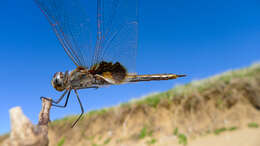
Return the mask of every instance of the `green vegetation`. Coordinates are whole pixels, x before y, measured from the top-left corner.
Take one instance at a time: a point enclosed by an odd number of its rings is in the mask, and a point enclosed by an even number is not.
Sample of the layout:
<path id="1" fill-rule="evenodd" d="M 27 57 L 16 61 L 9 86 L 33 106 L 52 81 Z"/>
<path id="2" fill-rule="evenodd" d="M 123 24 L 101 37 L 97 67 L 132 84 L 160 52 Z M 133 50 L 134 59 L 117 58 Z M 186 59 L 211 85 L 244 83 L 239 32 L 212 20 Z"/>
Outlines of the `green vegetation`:
<path id="1" fill-rule="evenodd" d="M 224 132 L 229 131 L 234 131 L 238 129 L 236 126 L 232 126 L 234 127 L 226 128 L 225 127 L 214 130 L 214 134 L 217 135 L 218 135 Z"/>
<path id="2" fill-rule="evenodd" d="M 142 139 L 146 137 L 147 135 L 147 128 L 145 126 L 141 131 L 139 135 L 139 139 Z"/>
<path id="3" fill-rule="evenodd" d="M 64 124 L 64 122 L 68 123 L 72 123 L 75 122 L 75 121 L 78 117 L 78 115 L 72 115 L 70 116 L 65 117 L 62 119 L 58 119 L 51 122 L 51 125 L 62 124 Z M 97 110 L 93 110 L 87 113 L 82 116 L 82 120 L 85 116 L 89 116 L 90 117 L 94 115 L 102 115 L 106 113 L 113 108 L 105 108 L 103 109 Z"/>
<path id="4" fill-rule="evenodd" d="M 187 145 L 187 139 L 186 135 L 182 134 L 179 134 L 178 137 L 179 140 L 179 144 L 183 144 L 185 146 Z"/>
<path id="5" fill-rule="evenodd" d="M 62 119 L 58 119 L 51 122 L 51 125 L 62 124 L 64 124 L 64 122 L 69 123 L 73 123 L 77 118 L 76 114 L 75 116 L 69 116 L 65 117 Z"/>
<path id="6" fill-rule="evenodd" d="M 224 102 L 222 98 L 218 98 L 216 103 L 216 107 L 219 109 L 223 109 L 224 107 Z"/>
<path id="7" fill-rule="evenodd" d="M 93 110 L 87 113 L 87 116 L 100 115 L 102 115 L 108 112 L 108 109 L 104 108 L 105 109 L 97 110 Z"/>
<path id="8" fill-rule="evenodd" d="M 86 136 L 86 139 L 92 141 L 95 139 L 95 136 Z"/>
<path id="9" fill-rule="evenodd" d="M 98 140 L 101 140 L 102 138 L 101 134 L 98 138 Z"/>
<path id="10" fill-rule="evenodd" d="M 159 94 L 155 94 L 157 95 L 152 95 L 147 97 L 144 99 L 137 102 L 137 104 L 146 104 L 154 108 L 156 108 L 159 103 L 160 103 L 161 97 Z"/>
<path id="11" fill-rule="evenodd" d="M 111 138 L 107 138 L 104 142 L 104 145 L 108 144 L 111 140 Z"/>
<path id="12" fill-rule="evenodd" d="M 173 133 L 176 137 L 178 134 L 178 128 L 175 128 L 173 132 Z"/>
<path id="13" fill-rule="evenodd" d="M 158 141 L 154 138 L 150 139 L 152 140 L 147 141 L 147 144 L 150 145 L 154 144 Z"/>
<path id="14" fill-rule="evenodd" d="M 173 132 L 173 135 L 177 136 L 179 141 L 179 144 L 184 144 L 182 145 L 186 146 L 188 142 L 188 140 L 185 134 L 179 133 L 179 132 L 178 128 L 175 128 Z"/>
<path id="15" fill-rule="evenodd" d="M 224 132 L 227 131 L 227 128 L 218 128 L 220 129 L 216 129 L 214 132 L 214 134 L 219 135 L 219 134 Z"/>
<path id="16" fill-rule="evenodd" d="M 120 106 L 121 107 L 130 107 L 131 106 L 129 102 L 123 102 L 125 103 L 121 103 Z"/>
<path id="17" fill-rule="evenodd" d="M 116 139 L 116 143 L 120 143 L 124 140 L 120 138 L 118 139 Z"/>
<path id="18" fill-rule="evenodd" d="M 153 132 L 152 130 L 148 130 L 146 126 L 143 128 L 142 129 L 140 132 L 140 133 L 138 137 L 139 139 L 143 139 L 147 136 L 152 136 Z"/>
<path id="19" fill-rule="evenodd" d="M 58 146 L 63 146 L 63 145 L 65 142 L 65 138 L 64 137 L 60 139 L 57 145 Z"/>
<path id="20" fill-rule="evenodd" d="M 234 126 L 235 127 L 231 127 L 227 130 L 231 131 L 234 131 L 238 129 L 238 128 Z"/>
<path id="21" fill-rule="evenodd" d="M 258 123 L 252 122 L 248 124 L 248 127 L 251 128 L 258 128 L 259 127 Z"/>
<path id="22" fill-rule="evenodd" d="M 148 136 L 152 136 L 153 132 L 151 129 L 148 133 Z"/>

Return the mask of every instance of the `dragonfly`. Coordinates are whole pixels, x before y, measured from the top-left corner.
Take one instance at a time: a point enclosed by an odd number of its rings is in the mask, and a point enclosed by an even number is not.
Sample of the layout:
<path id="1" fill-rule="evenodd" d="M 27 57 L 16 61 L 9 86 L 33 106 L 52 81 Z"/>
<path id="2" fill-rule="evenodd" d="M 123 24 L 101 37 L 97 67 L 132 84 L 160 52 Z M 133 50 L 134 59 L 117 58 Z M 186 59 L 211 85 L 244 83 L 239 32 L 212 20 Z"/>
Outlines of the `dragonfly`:
<path id="1" fill-rule="evenodd" d="M 177 78 L 187 76 L 180 74 L 153 74 L 139 75 L 135 73 L 136 59 L 136 53 L 138 45 L 138 26 L 139 22 L 138 17 L 138 0 L 55 0 L 34 0 L 34 1 L 46 17 L 57 37 L 61 45 L 66 53 L 76 66 L 76 69 L 69 71 L 55 73 L 51 81 L 52 86 L 58 91 L 63 92 L 61 96 L 56 100 L 51 100 L 53 106 L 65 108 L 67 105 L 71 91 L 75 92 L 78 101 L 81 109 L 81 113 L 72 125 L 73 128 L 81 118 L 84 113 L 84 109 L 81 102 L 78 92 L 79 89 L 98 88 L 110 85 L 117 85 L 121 84 L 145 81 L 155 81 L 176 79 Z M 65 105 L 59 105 L 59 104 L 65 96 Z"/>

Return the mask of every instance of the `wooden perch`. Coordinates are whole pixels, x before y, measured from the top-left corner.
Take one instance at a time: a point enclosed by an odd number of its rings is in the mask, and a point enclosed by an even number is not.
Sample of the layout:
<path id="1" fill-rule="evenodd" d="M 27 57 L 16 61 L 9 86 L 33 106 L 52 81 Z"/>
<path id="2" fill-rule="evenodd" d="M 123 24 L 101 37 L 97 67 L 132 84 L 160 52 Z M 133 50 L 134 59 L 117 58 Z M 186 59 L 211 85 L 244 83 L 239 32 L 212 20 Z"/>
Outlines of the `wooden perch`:
<path id="1" fill-rule="evenodd" d="M 51 98 L 50 100 L 42 98 L 42 108 L 39 115 L 39 120 L 38 125 L 33 125 L 29 119 L 24 115 L 21 108 L 19 107 L 15 107 L 11 109 L 10 109 L 9 113 L 10 113 L 11 126 L 11 130 L 10 137 L 2 144 L 5 146 L 48 146 L 49 142 L 48 137 L 48 122 L 50 121 L 49 114 L 51 106 Z"/>

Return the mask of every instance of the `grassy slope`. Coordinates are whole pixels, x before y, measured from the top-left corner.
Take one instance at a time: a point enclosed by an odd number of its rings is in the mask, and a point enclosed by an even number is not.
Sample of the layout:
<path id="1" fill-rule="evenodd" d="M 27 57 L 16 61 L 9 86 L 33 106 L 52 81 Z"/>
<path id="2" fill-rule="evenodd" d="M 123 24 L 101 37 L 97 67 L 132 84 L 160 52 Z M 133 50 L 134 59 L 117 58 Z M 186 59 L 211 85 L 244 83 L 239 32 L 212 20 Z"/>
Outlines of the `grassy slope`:
<path id="1" fill-rule="evenodd" d="M 241 127 L 249 122 L 259 122 L 260 114 L 257 109 L 260 105 L 260 101 L 257 100 L 260 95 L 260 65 L 254 65 L 250 67 L 234 71 L 230 71 L 201 81 L 195 81 L 185 85 L 178 86 L 166 92 L 150 95 L 144 98 L 127 103 L 124 103 L 119 106 L 88 112 L 75 128 L 71 129 L 69 128 L 76 118 L 76 116 L 66 117 L 62 119 L 54 121 L 50 124 L 50 133 L 49 133 L 51 145 L 68 145 L 72 144 L 77 145 L 118 145 L 122 143 L 127 145 L 136 144 L 145 144 L 150 145 L 156 143 L 160 139 L 174 135 L 179 137 L 179 142 L 185 143 L 186 139 L 213 132 L 224 127 Z"/>

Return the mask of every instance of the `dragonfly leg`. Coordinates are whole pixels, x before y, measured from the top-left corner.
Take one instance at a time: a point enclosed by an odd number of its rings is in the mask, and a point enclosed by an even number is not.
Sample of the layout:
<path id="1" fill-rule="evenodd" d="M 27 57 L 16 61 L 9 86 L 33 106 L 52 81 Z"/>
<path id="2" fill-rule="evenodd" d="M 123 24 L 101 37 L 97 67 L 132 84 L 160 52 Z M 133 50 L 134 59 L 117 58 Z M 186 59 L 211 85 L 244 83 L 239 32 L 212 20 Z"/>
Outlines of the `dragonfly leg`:
<path id="1" fill-rule="evenodd" d="M 40 97 L 40 100 L 45 99 L 51 101 L 52 101 L 52 99 L 45 97 L 41 96 L 43 97 Z"/>
<path id="2" fill-rule="evenodd" d="M 73 128 L 82 116 L 84 112 L 84 109 L 80 100 L 77 90 L 74 90 L 75 93 L 77 97 L 78 101 L 80 105 L 81 110 L 81 114 L 80 115 L 77 119 L 72 125 L 71 127 Z"/>
<path id="3" fill-rule="evenodd" d="M 53 100 L 52 99 L 52 103 L 58 104 L 64 97 L 67 93 L 69 91 L 67 90 L 66 90 L 57 101 Z"/>
<path id="4" fill-rule="evenodd" d="M 49 98 L 45 97 L 40 97 L 40 99 L 44 98 L 45 99 L 53 101 L 52 102 L 52 106 L 61 107 L 63 108 L 66 107 L 69 97 L 71 90 L 70 90 L 66 90 L 57 101 L 55 101 Z M 64 105 L 63 106 L 59 105 L 57 105 L 64 97 L 66 94 L 67 94 L 67 97 Z M 68 91 L 69 91 L 68 95 L 67 93 Z M 56 104 L 53 104 L 54 103 Z"/>
<path id="5" fill-rule="evenodd" d="M 53 103 L 56 103 L 51 105 L 53 106 L 60 107 L 61 108 L 65 108 L 67 105 L 70 95 L 71 90 L 67 90 L 67 91 L 65 91 L 61 97 L 56 101 L 53 101 Z M 67 95 L 66 100 L 64 105 L 57 105 L 64 97 L 65 96 L 67 92 L 68 91 L 69 91 Z"/>

